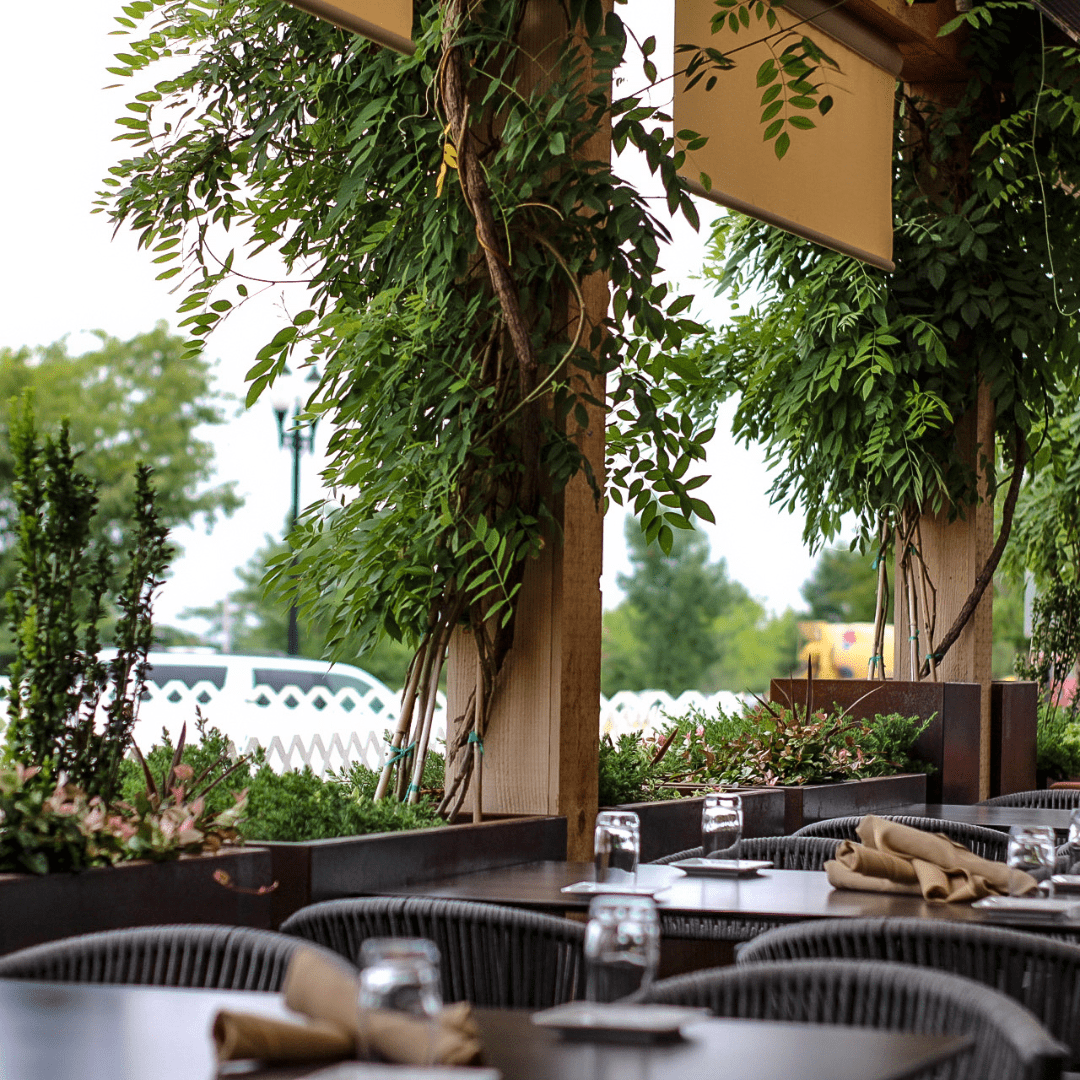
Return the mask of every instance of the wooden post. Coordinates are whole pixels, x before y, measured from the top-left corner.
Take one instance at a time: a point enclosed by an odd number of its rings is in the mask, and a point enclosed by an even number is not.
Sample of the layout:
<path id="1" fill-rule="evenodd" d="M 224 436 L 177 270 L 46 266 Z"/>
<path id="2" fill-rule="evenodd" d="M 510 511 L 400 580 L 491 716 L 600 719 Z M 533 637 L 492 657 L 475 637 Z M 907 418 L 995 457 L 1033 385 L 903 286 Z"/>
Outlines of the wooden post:
<path id="1" fill-rule="evenodd" d="M 967 597 L 994 544 L 994 504 L 985 499 L 985 477 L 980 466 L 980 491 L 984 497 L 976 507 L 965 509 L 965 518 L 949 521 L 947 512 L 923 515 L 920 522 L 923 555 L 936 595 L 936 634 L 938 638 L 948 629 Z M 992 586 L 986 592 L 971 619 L 938 668 L 939 678 L 946 681 L 979 683 L 981 688 L 979 797 L 989 796 L 990 778 L 990 708 L 992 653 Z M 994 459 L 994 412 L 987 385 L 981 385 L 976 404 L 958 424 L 957 439 L 968 460 L 978 467 L 982 456 Z M 895 660 L 896 680 L 914 680 L 906 646 L 909 637 L 907 613 L 898 601 L 894 606 Z M 927 651 L 920 639 L 919 667 Z"/>
<path id="2" fill-rule="evenodd" d="M 554 499 L 554 511 L 563 538 L 549 538 L 540 557 L 529 564 L 519 596 L 514 645 L 495 690 L 485 748 L 481 808 L 484 814 L 541 813 L 566 815 L 568 822 L 568 858 L 591 859 L 593 826 L 597 807 L 600 668 L 602 608 L 599 582 L 602 565 L 603 516 L 584 477 L 579 476 Z M 519 39 L 530 58 L 523 89 L 542 84 L 570 30 L 559 0 L 529 0 Z M 476 684 L 468 632 L 460 631 L 451 644 L 448 679 L 448 716 L 461 715 L 468 693 Z M 576 437 L 601 482 L 604 475 L 604 410 L 589 405 L 589 423 Z M 584 338 L 607 316 L 608 281 L 600 276 L 583 283 L 587 326 Z M 610 131 L 604 131 L 578 152 L 584 160 L 610 160 Z M 576 325 L 579 312 L 569 292 L 565 301 L 569 324 Z M 603 401 L 604 379 L 592 378 L 592 394 Z"/>

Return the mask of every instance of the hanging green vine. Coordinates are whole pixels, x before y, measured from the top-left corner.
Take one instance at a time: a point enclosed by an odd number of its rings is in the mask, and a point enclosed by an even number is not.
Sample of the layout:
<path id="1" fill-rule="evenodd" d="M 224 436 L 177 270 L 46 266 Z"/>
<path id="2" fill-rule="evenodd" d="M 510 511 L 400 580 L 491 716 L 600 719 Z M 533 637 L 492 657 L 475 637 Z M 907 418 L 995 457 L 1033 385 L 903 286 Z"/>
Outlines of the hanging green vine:
<path id="1" fill-rule="evenodd" d="M 1080 201 L 1073 196 L 1080 179 L 1080 100 L 1076 95 L 1077 50 L 1061 36 L 1045 39 L 1038 12 L 1026 5 L 991 2 L 956 21 L 974 25 L 967 49 L 971 79 L 947 108 L 901 90 L 897 100 L 895 273 L 888 274 L 734 214 L 717 224 L 710 274 L 720 290 L 752 298 L 752 306 L 716 335 L 705 354 L 717 392 L 686 402 L 699 416 L 708 416 L 718 395 L 741 394 L 733 428 L 740 439 L 762 443 L 775 473 L 773 500 L 805 514 L 804 540 L 815 547 L 837 536 L 845 513 L 857 515 L 861 545 L 885 549 L 898 530 L 906 547 L 917 547 L 915 524 L 923 511 L 961 513 L 979 500 L 977 469 L 957 448 L 956 428 L 985 384 L 993 401 L 1009 489 L 998 543 L 953 626 L 933 629 L 933 603 L 915 559 L 909 580 L 911 634 L 924 637 L 919 663 L 925 673 L 944 655 L 978 602 L 1004 550 L 1025 465 L 1034 449 L 1041 464 L 1048 453 L 1035 442 L 1057 392 L 1080 361 L 1075 313 L 1080 282 L 1080 251 L 1072 241 L 1080 224 Z M 999 479 L 992 462 L 986 462 L 992 498 Z"/>
<path id="2" fill-rule="evenodd" d="M 414 797 L 430 736 L 435 693 L 451 633 L 466 624 L 477 649 L 480 677 L 448 752 L 446 813 L 462 804 L 473 760 L 466 738 L 482 739 L 503 664 L 513 642 L 515 609 L 526 561 L 546 543 L 559 543 L 552 502 L 572 478 L 583 474 L 600 500 L 603 485 L 581 448 L 584 434 L 609 410 L 607 491 L 639 512 L 649 540 L 670 549 L 673 529 L 713 514 L 694 493 L 711 425 L 682 415 L 676 403 L 702 384 L 686 345 L 704 329 L 684 316 L 691 300 L 655 283 L 666 230 L 642 195 L 587 149 L 596 137 L 640 149 L 662 184 L 669 208 L 697 224 L 696 210 L 676 172 L 682 163 L 663 112 L 644 103 L 655 74 L 652 39 L 641 44 L 641 76 L 630 72 L 624 23 L 599 0 L 566 0 L 565 37 L 540 57 L 521 45 L 528 0 L 417 3 L 414 56 L 398 56 L 270 0 L 136 0 L 119 21 L 131 38 L 114 71 L 126 77 L 190 49 L 188 70 L 137 95 L 121 122 L 135 154 L 112 169 L 100 206 L 117 225 L 132 227 L 168 277 L 184 274 L 183 325 L 202 337 L 251 295 L 231 234 L 239 232 L 250 249 L 276 248 L 291 272 L 308 280 L 310 304 L 260 350 L 250 373 L 249 405 L 291 364 L 317 362 L 323 375 L 305 416 L 329 420 L 332 432 L 325 478 L 338 497 L 307 511 L 293 537 L 297 551 L 271 568 L 271 582 L 331 628 L 330 647 L 387 636 L 418 645 L 380 794 Z M 611 316 L 591 323 L 584 291 L 595 279 L 610 281 Z M 813 72 L 787 64 L 773 78 L 799 81 Z M 731 66 L 706 55 L 702 65 Z"/>

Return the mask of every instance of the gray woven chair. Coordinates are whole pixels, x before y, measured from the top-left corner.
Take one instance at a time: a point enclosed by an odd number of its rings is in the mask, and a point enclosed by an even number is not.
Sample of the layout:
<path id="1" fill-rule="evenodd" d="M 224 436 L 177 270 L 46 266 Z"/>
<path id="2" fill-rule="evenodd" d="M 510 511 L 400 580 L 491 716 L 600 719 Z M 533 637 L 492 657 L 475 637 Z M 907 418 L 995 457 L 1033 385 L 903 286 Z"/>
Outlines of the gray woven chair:
<path id="1" fill-rule="evenodd" d="M 543 914 L 488 904 L 413 897 L 375 897 L 326 901 L 300 910 L 283 923 L 281 931 L 319 944 L 355 962 L 362 942 L 369 937 L 420 937 L 432 940 L 440 950 L 443 998 L 447 1001 L 468 1001 L 478 1006 L 545 1008 L 584 996 L 583 924 Z"/>
<path id="2" fill-rule="evenodd" d="M 1017 792 L 983 800 L 979 805 L 1048 809 L 1072 809 L 1080 806 L 1080 789 L 1048 789 Z"/>
<path id="3" fill-rule="evenodd" d="M 177 987 L 279 991 L 289 960 L 301 943 L 284 935 L 264 930 L 212 925 L 171 925 L 107 931 L 74 937 L 27 948 L 0 957 L 0 978 L 103 984 L 129 984 Z"/>
<path id="4" fill-rule="evenodd" d="M 837 841 L 832 838 L 796 836 L 750 838 L 741 840 L 739 849 L 740 859 L 771 860 L 777 869 L 822 870 L 825 862 L 833 858 Z M 683 859 L 703 857 L 703 849 L 698 847 L 669 855 L 653 860 L 653 864 L 668 864 Z"/>
<path id="5" fill-rule="evenodd" d="M 882 818 L 928 832 L 941 833 L 970 849 L 975 855 L 995 861 L 1006 861 L 1009 834 L 980 826 L 946 820 L 912 816 L 898 816 L 881 814 Z M 794 836 L 830 837 L 858 841 L 856 829 L 863 817 L 851 816 L 823 820 L 803 827 L 795 832 Z"/>
<path id="6" fill-rule="evenodd" d="M 796 923 L 759 936 L 739 949 L 738 963 L 832 958 L 902 962 L 961 975 L 999 991 L 1028 1008 L 1053 1035 L 1070 1045 L 1074 1062 L 1080 1061 L 1080 946 L 1021 931 L 988 926 L 909 918 L 820 920 Z"/>
<path id="7" fill-rule="evenodd" d="M 1005 996 L 960 976 L 899 964 L 845 959 L 747 964 L 692 973 L 656 983 L 634 1000 L 708 1007 L 717 1016 L 835 1024 L 928 1034 L 970 1034 L 976 1039 L 973 1050 L 922 1075 L 959 1080 L 1043 1080 L 1058 1076 L 1068 1048 L 1055 1041 L 1027 1010 Z"/>

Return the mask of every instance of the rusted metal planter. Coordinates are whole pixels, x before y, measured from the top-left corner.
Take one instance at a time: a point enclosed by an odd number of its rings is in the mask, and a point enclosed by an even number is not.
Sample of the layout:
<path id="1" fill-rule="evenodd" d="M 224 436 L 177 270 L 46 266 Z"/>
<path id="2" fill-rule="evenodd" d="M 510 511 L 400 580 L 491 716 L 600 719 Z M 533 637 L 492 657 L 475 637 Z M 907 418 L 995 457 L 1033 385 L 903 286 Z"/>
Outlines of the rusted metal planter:
<path id="1" fill-rule="evenodd" d="M 744 820 L 743 835 L 747 837 L 788 835 L 806 824 L 827 818 L 885 812 L 894 807 L 926 801 L 927 779 L 926 774 L 903 774 L 894 776 L 814 785 L 746 788 L 739 790 L 743 802 Z M 641 859 L 646 862 L 670 853 L 699 846 L 701 842 L 701 814 L 704 797 L 691 796 L 673 800 L 625 804 L 617 808 L 636 812 L 641 820 Z"/>
<path id="2" fill-rule="evenodd" d="M 499 819 L 477 823 L 302 842 L 264 842 L 272 860 L 273 878 L 279 885 L 272 895 L 271 920 L 275 928 L 295 911 L 314 902 L 393 890 L 407 892 L 410 886 L 447 876 L 544 860 L 565 860 L 567 848 L 567 824 L 565 816 L 537 816 Z"/>
<path id="3" fill-rule="evenodd" d="M 917 750 L 921 758 L 936 767 L 927 782 L 926 802 L 972 804 L 979 800 L 980 729 L 980 687 L 978 683 L 847 680 L 817 680 L 813 682 L 813 707 L 827 709 L 835 705 L 848 710 L 854 719 L 868 719 L 875 715 L 896 713 L 923 719 L 934 718 L 917 743 Z M 770 685 L 770 700 L 784 704 L 793 699 L 801 708 L 807 697 L 806 679 L 773 679 Z"/>
<path id="4" fill-rule="evenodd" d="M 132 863 L 80 872 L 43 875 L 0 874 L 0 954 L 72 935 L 129 927 L 177 923 L 208 923 L 267 928 L 271 925 L 271 895 L 255 895 L 259 888 L 272 884 L 271 854 L 263 848 L 251 847 L 158 863 Z M 231 885 L 225 886 L 214 879 L 215 871 L 225 871 Z"/>
<path id="5" fill-rule="evenodd" d="M 1034 682 L 1022 681 L 994 681 L 991 686 L 991 761 L 990 794 L 994 796 L 1035 789 L 1038 785 L 1036 768 L 1038 688 Z"/>

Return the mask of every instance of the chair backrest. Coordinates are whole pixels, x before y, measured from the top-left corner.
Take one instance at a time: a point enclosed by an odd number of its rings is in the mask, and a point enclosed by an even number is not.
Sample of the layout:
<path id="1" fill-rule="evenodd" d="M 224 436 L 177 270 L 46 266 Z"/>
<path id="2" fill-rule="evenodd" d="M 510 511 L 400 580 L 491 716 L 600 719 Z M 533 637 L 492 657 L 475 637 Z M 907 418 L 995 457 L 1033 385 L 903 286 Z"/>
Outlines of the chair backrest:
<path id="1" fill-rule="evenodd" d="M 171 925 L 114 930 L 78 936 L 23 949 L 0 957 L 0 978 L 40 980 L 77 983 L 130 984 L 177 987 L 279 991 L 290 959 L 301 942 L 281 934 L 257 929 L 209 925 Z"/>
<path id="2" fill-rule="evenodd" d="M 995 861 L 1006 861 L 1008 837 L 1006 833 L 976 825 L 939 819 L 913 816 L 882 815 L 878 815 L 884 819 L 932 833 L 942 833 L 954 841 L 962 844 L 978 856 Z M 823 820 L 804 826 L 792 835 L 799 836 L 828 837 L 858 841 L 856 829 L 863 817 L 850 816 Z"/>
<path id="3" fill-rule="evenodd" d="M 447 1002 L 465 1000 L 479 1006 L 545 1008 L 581 997 L 584 989 L 583 924 L 543 914 L 486 904 L 413 897 L 372 897 L 326 901 L 300 910 L 282 924 L 281 931 L 319 944 L 355 962 L 363 940 L 374 937 L 418 937 L 432 940 L 440 950 L 443 997 Z"/>
<path id="4" fill-rule="evenodd" d="M 1064 789 L 1032 790 L 1003 795 L 983 800 L 979 805 L 1050 809 L 1072 809 L 1080 806 L 1080 788 Z"/>
<path id="5" fill-rule="evenodd" d="M 910 918 L 817 920 L 797 923 L 767 932 L 739 947 L 738 963 L 817 959 L 850 959 L 900 962 L 954 973 L 996 989 L 1028 1008 L 1053 1035 L 1070 1045 L 1074 1060 L 1080 1060 L 1080 946 L 1029 933 L 989 926 Z"/>
<path id="6" fill-rule="evenodd" d="M 833 858 L 837 841 L 830 837 L 786 836 L 746 838 L 740 841 L 739 854 L 740 859 L 761 860 L 771 860 L 777 869 L 822 870 L 825 862 Z M 703 849 L 698 847 L 653 860 L 653 864 L 669 864 L 682 859 L 703 857 Z"/>
<path id="7" fill-rule="evenodd" d="M 953 1080 L 1038 1080 L 1058 1076 L 1067 1048 L 1056 1042 L 1027 1010 L 1005 996 L 962 977 L 903 964 L 845 960 L 810 960 L 746 964 L 697 972 L 658 982 L 635 1000 L 708 1007 L 717 1016 L 838 1024 L 928 1034 L 968 1034 L 974 1036 L 975 1048 L 944 1066 L 936 1066 L 928 1075 Z"/>

